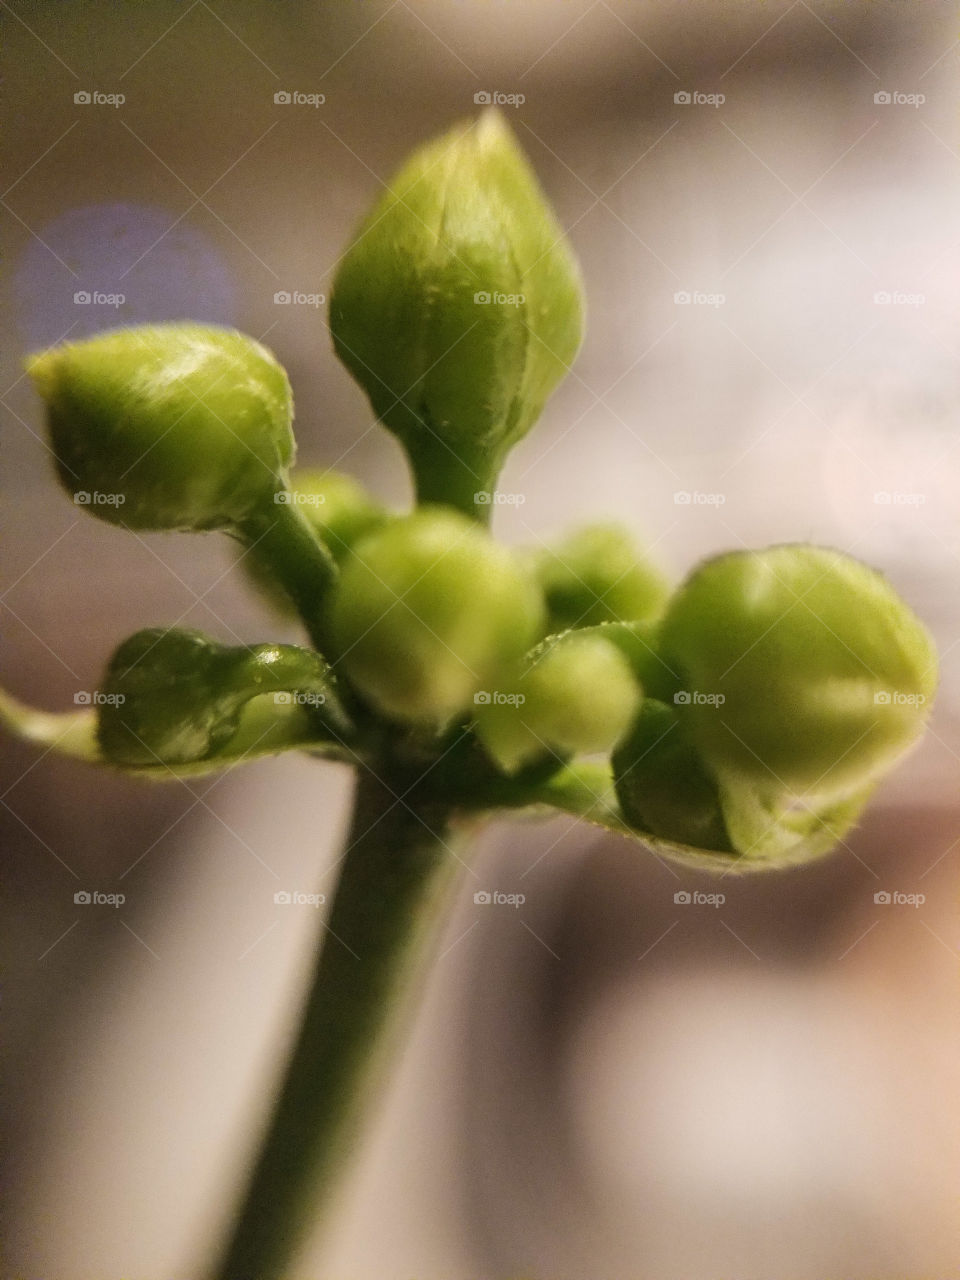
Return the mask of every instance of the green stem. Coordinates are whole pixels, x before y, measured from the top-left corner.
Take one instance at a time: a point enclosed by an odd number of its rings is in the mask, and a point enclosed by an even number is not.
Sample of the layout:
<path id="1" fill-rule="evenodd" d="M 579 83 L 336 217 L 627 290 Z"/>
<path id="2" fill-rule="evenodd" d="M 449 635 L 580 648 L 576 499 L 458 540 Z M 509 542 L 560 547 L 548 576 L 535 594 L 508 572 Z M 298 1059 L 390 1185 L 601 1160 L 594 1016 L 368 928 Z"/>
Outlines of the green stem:
<path id="1" fill-rule="evenodd" d="M 325 652 L 325 598 L 337 575 L 336 563 L 296 504 L 275 503 L 264 512 L 251 517 L 240 531 L 241 540 L 270 568 L 277 581 L 288 593 L 305 623 L 312 642 L 321 652 Z"/>
<path id="2" fill-rule="evenodd" d="M 501 459 L 463 457 L 429 437 L 425 444 L 418 440 L 406 440 L 405 443 L 414 477 L 418 504 L 437 503 L 453 507 L 485 526 L 489 525 L 493 508 L 492 501 Z M 477 500 L 477 494 L 484 494 L 490 501 Z"/>
<path id="3" fill-rule="evenodd" d="M 397 1021 L 397 1001 L 409 983 L 411 964 L 438 914 L 444 886 L 456 863 L 447 845 L 452 823 L 449 808 L 412 788 L 398 803 L 410 783 L 391 779 L 390 787 L 368 771 L 359 774 L 351 827 L 341 873 L 293 1054 L 230 1240 L 211 1276 L 213 1280 L 276 1280 L 285 1274 L 307 1225 L 315 1226 L 320 1211 L 327 1206 L 348 1151 L 355 1146 L 366 1102 L 389 1043 L 388 1033 Z"/>

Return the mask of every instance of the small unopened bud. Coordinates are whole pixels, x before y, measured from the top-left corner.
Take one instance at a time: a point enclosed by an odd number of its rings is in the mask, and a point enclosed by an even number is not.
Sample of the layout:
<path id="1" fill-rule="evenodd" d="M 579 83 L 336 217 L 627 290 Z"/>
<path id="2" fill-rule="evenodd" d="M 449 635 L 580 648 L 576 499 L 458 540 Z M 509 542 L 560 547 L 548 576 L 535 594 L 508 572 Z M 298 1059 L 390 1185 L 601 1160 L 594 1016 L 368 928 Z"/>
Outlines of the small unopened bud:
<path id="1" fill-rule="evenodd" d="M 362 538 L 344 564 L 331 600 L 330 626 L 337 669 L 344 672 L 363 695 L 387 715 L 402 720 L 441 723 L 470 706 L 475 690 L 491 687 L 530 646 L 543 622 L 542 595 L 508 549 L 498 545 L 476 524 L 450 509 L 425 507 Z"/>
<path id="2" fill-rule="evenodd" d="M 39 353 L 27 362 L 28 371 L 47 405 L 49 430 L 61 484 L 101 519 L 130 528 L 199 530 L 236 527 L 271 503 L 273 494 L 284 487 L 286 470 L 295 456 L 291 395 L 286 375 L 271 353 L 252 339 L 234 331 L 184 323 L 118 330 Z"/>
<path id="3" fill-rule="evenodd" d="M 532 170 L 499 112 L 491 110 L 414 152 L 360 227 L 336 274 L 331 305 L 331 325 L 337 354 L 367 393 L 377 417 L 404 443 L 416 478 L 419 500 L 452 504 L 478 520 L 488 518 L 490 507 L 474 504 L 475 492 L 492 490 L 505 454 L 531 427 L 579 348 L 582 319 L 580 277 L 561 229 L 545 201 Z"/>
<path id="4" fill-rule="evenodd" d="M 491 691 L 475 709 L 476 733 L 489 753 L 505 771 L 511 773 L 538 757 L 553 754 L 560 756 L 576 753 L 608 753 L 630 726 L 641 702 L 641 689 L 628 660 L 619 647 L 601 635 L 572 632 L 545 642 L 528 657 L 520 674 L 501 689 Z"/>
<path id="5" fill-rule="evenodd" d="M 811 791 L 822 797 L 841 796 L 878 778 L 918 738 L 932 703 L 937 677 L 936 651 L 926 628 L 878 572 L 838 552 L 805 545 L 781 545 L 763 551 L 729 553 L 704 563 L 675 594 L 662 623 L 660 641 L 662 658 L 680 675 L 684 691 L 674 696 L 689 733 L 708 768 L 750 780 L 768 794 Z"/>
<path id="6" fill-rule="evenodd" d="M 669 586 L 663 574 L 645 559 L 627 530 L 616 524 L 596 524 L 578 530 L 557 546 L 539 551 L 536 556 L 536 574 L 545 592 L 553 628 L 584 627 L 612 621 L 639 622 L 655 618 L 662 612 L 669 595 Z"/>

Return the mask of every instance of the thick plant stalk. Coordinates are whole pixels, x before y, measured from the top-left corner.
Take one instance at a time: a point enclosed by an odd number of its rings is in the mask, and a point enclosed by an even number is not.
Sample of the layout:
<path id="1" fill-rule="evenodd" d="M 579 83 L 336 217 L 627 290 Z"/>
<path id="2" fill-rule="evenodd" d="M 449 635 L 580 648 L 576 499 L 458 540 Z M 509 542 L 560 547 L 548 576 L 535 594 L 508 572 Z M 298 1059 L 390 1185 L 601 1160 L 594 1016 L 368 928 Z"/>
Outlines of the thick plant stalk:
<path id="1" fill-rule="evenodd" d="M 366 1101 L 391 1038 L 389 1032 L 432 926 L 457 863 L 449 848 L 451 817 L 449 808 L 417 792 L 408 779 L 383 781 L 368 770 L 359 772 L 351 826 L 339 883 L 322 943 L 295 1048 L 228 1245 L 210 1274 L 213 1280 L 276 1280 L 285 1274 L 307 1230 L 314 1228 L 334 1189 L 336 1179 L 359 1134 Z"/>

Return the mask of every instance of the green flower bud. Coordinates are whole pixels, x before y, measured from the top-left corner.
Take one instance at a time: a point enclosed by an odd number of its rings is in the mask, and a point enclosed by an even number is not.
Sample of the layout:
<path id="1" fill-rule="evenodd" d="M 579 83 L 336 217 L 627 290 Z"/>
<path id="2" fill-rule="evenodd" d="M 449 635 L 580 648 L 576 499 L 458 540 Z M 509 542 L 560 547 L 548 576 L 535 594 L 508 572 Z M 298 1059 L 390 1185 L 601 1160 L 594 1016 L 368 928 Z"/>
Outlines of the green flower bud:
<path id="1" fill-rule="evenodd" d="M 340 667 L 367 698 L 390 717 L 441 724 L 470 705 L 475 690 L 492 687 L 533 642 L 542 624 L 543 608 L 540 593 L 513 556 L 468 519 L 449 509 L 425 507 L 361 539 L 345 563 L 331 600 L 330 631 Z"/>
<path id="2" fill-rule="evenodd" d="M 643 558 L 628 531 L 618 524 L 591 525 L 576 531 L 557 547 L 537 552 L 536 573 L 546 595 L 552 626 L 556 629 L 592 626 L 606 622 L 648 621 L 660 615 L 670 595 L 666 578 Z"/>
<path id="3" fill-rule="evenodd" d="M 637 830 L 701 850 L 732 853 L 733 847 L 726 829 L 718 787 L 684 733 L 676 709 L 653 699 L 646 699 L 630 733 L 613 754 L 612 763 L 616 792 L 625 819 Z"/>
<path id="4" fill-rule="evenodd" d="M 936 652 L 927 630 L 879 573 L 835 551 L 803 545 L 784 545 L 757 552 L 734 552 L 709 561 L 696 570 L 673 598 L 661 626 L 661 656 L 682 675 L 684 687 L 674 698 L 691 740 L 714 777 L 747 780 L 765 796 L 810 792 L 825 800 L 859 791 L 885 771 L 919 736 L 936 687 Z"/>
<path id="5" fill-rule="evenodd" d="M 573 632 L 548 640 L 529 655 L 520 674 L 504 688 L 485 692 L 484 700 L 475 707 L 475 731 L 488 752 L 505 771 L 512 773 L 546 753 L 608 753 L 631 725 L 641 701 L 641 690 L 628 660 L 619 647 L 599 633 Z"/>
<path id="6" fill-rule="evenodd" d="M 317 653 L 292 646 L 263 644 L 251 647 L 227 648 L 196 631 L 149 629 L 134 634 L 117 649 L 108 667 L 99 708 L 98 737 L 104 756 L 115 763 L 130 765 L 184 764 L 218 755 L 237 731 L 242 710 L 250 700 L 264 694 L 276 694 L 281 704 L 291 700 L 292 694 L 315 715 L 319 737 L 325 724 L 339 737 L 350 731 L 331 685 L 329 667 Z"/>
<path id="7" fill-rule="evenodd" d="M 582 321 L 581 289 L 576 265 L 527 161 L 499 113 L 490 110 L 414 153 L 360 227 L 337 272 L 331 304 L 331 325 L 337 354 L 367 393 L 377 417 L 403 442 L 413 467 L 420 501 L 448 502 L 479 520 L 488 515 L 489 507 L 474 505 L 474 492 L 492 490 L 506 451 L 529 430 L 578 350 Z"/>
<path id="8" fill-rule="evenodd" d="M 353 477 L 331 470 L 301 468 L 290 476 L 288 505 L 297 509 L 336 560 L 342 560 L 356 541 L 364 534 L 386 523 L 391 516 Z M 264 553 L 261 543 L 255 541 L 242 556 L 240 562 L 252 584 L 278 612 L 288 614 L 294 612 L 289 595 L 278 582 L 274 563 Z"/>
<path id="9" fill-rule="evenodd" d="M 286 471 L 295 454 L 291 394 L 284 370 L 264 347 L 240 333 L 186 322 L 112 331 L 85 341 L 54 348 L 30 358 L 26 367 L 48 407 L 49 432 L 62 485 L 99 518 L 134 529 L 209 529 L 239 526 L 253 511 L 265 509 L 284 486 Z"/>

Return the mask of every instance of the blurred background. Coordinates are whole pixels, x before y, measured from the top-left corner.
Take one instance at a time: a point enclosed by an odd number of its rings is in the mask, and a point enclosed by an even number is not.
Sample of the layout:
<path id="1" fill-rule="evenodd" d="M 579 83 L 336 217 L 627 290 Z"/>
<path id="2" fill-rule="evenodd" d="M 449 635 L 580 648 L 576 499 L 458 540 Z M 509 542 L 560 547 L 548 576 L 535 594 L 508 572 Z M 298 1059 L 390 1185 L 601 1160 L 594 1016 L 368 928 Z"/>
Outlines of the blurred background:
<path id="1" fill-rule="evenodd" d="M 881 568 L 935 632 L 943 657 L 943 688 L 924 744 L 883 788 L 860 829 L 826 862 L 757 879 L 706 879 L 569 821 L 493 825 L 463 877 L 410 1042 L 339 1204 L 333 1235 L 292 1273 L 307 1280 L 942 1280 L 960 1274 L 960 1013 L 957 984 L 960 736 L 960 407 L 960 106 L 956 6 L 936 2 L 625 0 L 100 3 L 5 3 L 7 154 L 0 214 L 5 221 L 2 642 L 4 684 L 50 710 L 93 688 L 119 639 L 148 624 L 197 626 L 228 642 L 299 637 L 249 596 L 224 539 L 130 534 L 89 519 L 56 487 L 38 402 L 19 370 L 24 351 L 120 324 L 185 317 L 234 325 L 266 341 L 291 372 L 301 462 L 341 467 L 399 506 L 410 497 L 401 455 L 332 354 L 324 305 L 275 302 L 275 294 L 325 295 L 352 228 L 410 149 L 498 95 L 584 265 L 589 333 L 574 371 L 510 461 L 500 487 L 524 500 L 496 510 L 496 532 L 510 543 L 547 543 L 571 523 L 598 517 L 623 519 L 677 578 L 708 552 L 793 539 L 834 545 Z M 327 890 L 350 795 L 347 772 L 292 757 L 213 779 L 153 786 L 104 775 L 3 738 L 1 822 L 5 889 L 4 1274 L 56 1280 L 192 1280 L 228 1215 L 289 1034 L 319 922 L 313 909 L 274 905 L 277 889 Z M 124 894 L 122 908 L 74 905 L 78 890 Z M 474 905 L 479 889 L 524 895 L 521 908 Z M 721 906 L 677 903 L 677 892 L 722 893 Z"/>

